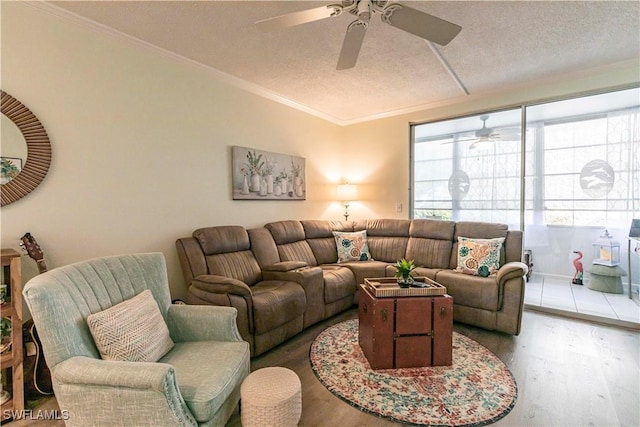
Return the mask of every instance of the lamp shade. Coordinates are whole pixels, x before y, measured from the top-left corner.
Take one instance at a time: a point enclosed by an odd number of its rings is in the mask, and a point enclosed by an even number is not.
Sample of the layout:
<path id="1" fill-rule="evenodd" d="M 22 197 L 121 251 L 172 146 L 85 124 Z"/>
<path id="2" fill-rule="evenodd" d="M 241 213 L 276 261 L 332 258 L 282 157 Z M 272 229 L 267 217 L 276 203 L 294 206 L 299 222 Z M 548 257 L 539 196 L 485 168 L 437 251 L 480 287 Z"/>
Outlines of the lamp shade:
<path id="1" fill-rule="evenodd" d="M 342 201 L 355 201 L 358 197 L 357 186 L 352 184 L 342 184 L 337 186 L 337 200 Z"/>

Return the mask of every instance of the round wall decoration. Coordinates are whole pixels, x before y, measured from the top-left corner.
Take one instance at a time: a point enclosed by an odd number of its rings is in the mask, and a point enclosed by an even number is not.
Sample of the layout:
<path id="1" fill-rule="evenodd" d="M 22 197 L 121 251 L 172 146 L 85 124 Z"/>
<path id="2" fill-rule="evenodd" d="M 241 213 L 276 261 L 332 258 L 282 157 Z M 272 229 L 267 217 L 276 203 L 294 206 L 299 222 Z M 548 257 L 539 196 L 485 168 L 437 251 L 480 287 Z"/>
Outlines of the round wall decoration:
<path id="1" fill-rule="evenodd" d="M 470 184 L 470 180 L 467 174 L 463 170 L 459 170 L 454 172 L 450 177 L 448 183 L 448 189 L 449 193 L 454 200 L 462 200 L 467 194 L 469 190 Z"/>
<path id="2" fill-rule="evenodd" d="M 15 162 L 6 164 L 11 166 L 11 173 L 7 173 L 8 179 L 0 185 L 1 205 L 5 206 L 25 196 L 35 189 L 42 181 L 48 172 L 51 161 L 51 145 L 46 131 L 36 116 L 22 103 L 4 91 L 0 91 L 0 104 L 2 114 L 8 118 L 16 125 L 23 137 L 26 144 L 27 155 L 23 166 L 20 171 L 15 170 Z M 23 159 L 16 159 L 21 163 Z"/>
<path id="3" fill-rule="evenodd" d="M 615 174 L 613 169 L 609 163 L 604 160 L 595 159 L 589 162 L 582 168 L 580 175 L 580 186 L 585 194 L 592 198 L 601 198 L 605 196 L 610 192 L 614 185 L 615 179 Z"/>

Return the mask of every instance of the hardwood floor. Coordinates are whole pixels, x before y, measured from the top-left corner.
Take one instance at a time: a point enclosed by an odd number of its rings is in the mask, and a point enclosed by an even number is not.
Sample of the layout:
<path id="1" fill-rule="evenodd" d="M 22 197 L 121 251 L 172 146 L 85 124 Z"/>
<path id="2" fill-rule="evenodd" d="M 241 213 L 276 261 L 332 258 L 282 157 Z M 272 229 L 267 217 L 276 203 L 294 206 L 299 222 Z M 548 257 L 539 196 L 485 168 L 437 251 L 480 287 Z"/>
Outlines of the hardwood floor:
<path id="1" fill-rule="evenodd" d="M 518 386 L 518 398 L 515 408 L 494 426 L 640 426 L 640 332 L 626 329 L 525 310 L 521 335 L 515 337 L 454 323 L 454 330 L 479 342 L 503 360 L 514 375 Z M 252 370 L 268 366 L 284 366 L 298 373 L 302 383 L 303 410 L 300 426 L 390 426 L 396 424 L 357 410 L 333 395 L 321 385 L 311 370 L 308 358 L 310 346 L 315 337 L 328 326 L 348 319 L 357 318 L 357 311 L 353 309 L 310 328 L 284 344 L 252 360 Z M 62 422 L 20 420 L 9 424 L 16 427 L 31 426 L 38 427 L 61 426 Z M 240 417 L 237 413 L 227 422 L 227 427 L 241 427 Z M 58 408 L 52 399 L 45 403 L 47 409 Z"/>
<path id="2" fill-rule="evenodd" d="M 518 387 L 518 399 L 515 408 L 494 426 L 640 426 L 639 404 L 640 400 L 640 332 L 534 312 L 525 311 L 521 335 L 515 337 L 454 323 L 454 330 L 479 342 L 503 360 L 515 377 Z M 299 375 L 303 386 L 303 411 L 300 426 L 390 426 L 395 424 L 357 410 L 333 395 L 321 385 L 311 370 L 308 359 L 309 348 L 314 338 L 330 324 L 357 317 L 357 310 L 352 310 L 335 318 L 309 329 L 283 345 L 252 361 L 252 370 L 262 367 L 276 365 L 288 367 Z M 226 426 L 241 426 L 239 416 L 234 416 Z"/>

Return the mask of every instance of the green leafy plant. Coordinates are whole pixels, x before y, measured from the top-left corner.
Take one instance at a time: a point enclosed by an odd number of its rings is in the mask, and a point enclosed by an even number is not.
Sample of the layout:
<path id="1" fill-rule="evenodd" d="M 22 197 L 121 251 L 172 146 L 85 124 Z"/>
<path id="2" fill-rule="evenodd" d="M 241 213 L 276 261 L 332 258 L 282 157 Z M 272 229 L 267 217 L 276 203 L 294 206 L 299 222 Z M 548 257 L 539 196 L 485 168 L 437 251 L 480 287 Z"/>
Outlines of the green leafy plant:
<path id="1" fill-rule="evenodd" d="M 265 178 L 270 175 L 273 175 L 275 169 L 276 163 L 271 157 L 269 160 L 268 158 L 265 164 L 264 162 L 264 168 L 261 172 L 261 177 Z"/>
<path id="2" fill-rule="evenodd" d="M 11 335 L 11 320 L 4 317 L 0 319 L 0 338 L 4 339 L 5 338 Z"/>
<path id="3" fill-rule="evenodd" d="M 247 157 L 247 161 L 246 165 L 251 174 L 259 174 L 264 165 L 264 161 L 262 161 L 263 154 L 257 155 L 256 151 L 248 151 L 246 157 Z"/>
<path id="4" fill-rule="evenodd" d="M 12 327 L 11 326 L 11 320 L 8 318 L 0 318 L 0 353 L 5 353 L 10 348 L 12 343 L 11 332 Z"/>
<path id="5" fill-rule="evenodd" d="M 293 158 L 291 161 L 291 167 L 292 175 L 295 177 L 299 177 L 301 174 L 302 170 L 302 166 L 294 163 Z"/>
<path id="6" fill-rule="evenodd" d="M 0 163 L 0 172 L 3 177 L 12 178 L 16 177 L 20 172 L 18 168 L 12 160 L 3 158 Z"/>
<path id="7" fill-rule="evenodd" d="M 276 180 L 286 182 L 291 180 L 286 171 L 284 168 L 276 178 Z"/>
<path id="8" fill-rule="evenodd" d="M 412 281 L 411 273 L 416 267 L 413 260 L 407 260 L 403 258 L 397 262 L 394 266 L 396 270 L 395 278 L 401 279 L 405 282 Z"/>

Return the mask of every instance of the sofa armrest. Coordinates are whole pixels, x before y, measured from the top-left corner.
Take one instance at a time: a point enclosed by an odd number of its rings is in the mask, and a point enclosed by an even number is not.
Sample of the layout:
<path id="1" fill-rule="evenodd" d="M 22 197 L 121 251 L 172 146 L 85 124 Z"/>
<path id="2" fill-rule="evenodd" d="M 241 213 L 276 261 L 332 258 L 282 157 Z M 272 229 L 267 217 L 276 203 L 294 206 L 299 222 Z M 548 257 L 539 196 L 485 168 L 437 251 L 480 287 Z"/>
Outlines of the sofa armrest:
<path id="1" fill-rule="evenodd" d="M 263 280 L 282 280 L 295 282 L 300 284 L 304 289 L 313 281 L 322 280 L 322 269 L 319 267 L 309 267 L 302 261 L 302 265 L 289 270 L 267 270 L 263 271 Z M 294 261 L 293 263 L 298 263 Z"/>
<path id="2" fill-rule="evenodd" d="M 178 305 L 174 304 L 169 306 L 167 317 L 167 323 L 172 339 L 176 342 L 199 341 L 242 341 L 236 322 L 237 314 L 236 308 L 232 307 L 197 305 Z"/>
<path id="3" fill-rule="evenodd" d="M 263 268 L 263 272 L 286 272 L 302 268 L 307 267 L 307 263 L 303 261 L 285 261 L 272 264 Z"/>
<path id="4" fill-rule="evenodd" d="M 159 363 L 111 361 L 80 356 L 75 356 L 57 364 L 52 371 L 56 395 L 61 410 L 65 411 L 74 425 L 89 425 L 100 419 L 103 425 L 142 425 L 166 426 L 175 425 L 196 426 L 197 422 L 187 407 L 177 386 L 174 368 L 167 364 Z M 141 410 L 141 406 L 154 408 L 153 411 Z M 91 402 L 91 411 L 87 411 L 87 402 Z"/>
<path id="5" fill-rule="evenodd" d="M 63 384 L 90 385 L 95 385 L 109 387 L 124 387 L 136 389 L 146 389 L 157 392 L 164 392 L 166 378 L 174 369 L 168 364 L 144 362 L 129 362 L 98 359 L 82 356 L 74 356 L 56 365 L 54 370 L 56 380 Z"/>
<path id="6" fill-rule="evenodd" d="M 497 277 L 497 283 L 501 284 L 512 278 L 522 277 L 526 275 L 528 271 L 527 265 L 521 262 L 509 262 L 504 265 L 498 270 Z"/>
<path id="7" fill-rule="evenodd" d="M 222 294 L 231 294 L 243 296 L 250 295 L 252 294 L 250 287 L 242 281 L 227 277 L 216 275 L 201 275 L 196 277 L 192 281 L 190 285 L 207 292 Z"/>
<path id="8" fill-rule="evenodd" d="M 303 266 L 305 267 L 298 268 L 288 271 L 263 271 L 263 278 L 266 280 L 283 280 L 298 283 L 304 290 L 306 298 L 306 308 L 303 321 L 303 327 L 305 328 L 323 319 L 325 306 L 324 297 L 324 280 L 322 268 L 317 266 L 313 267 Z"/>

